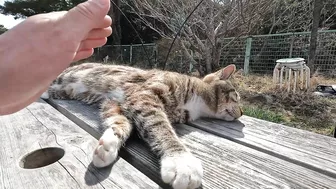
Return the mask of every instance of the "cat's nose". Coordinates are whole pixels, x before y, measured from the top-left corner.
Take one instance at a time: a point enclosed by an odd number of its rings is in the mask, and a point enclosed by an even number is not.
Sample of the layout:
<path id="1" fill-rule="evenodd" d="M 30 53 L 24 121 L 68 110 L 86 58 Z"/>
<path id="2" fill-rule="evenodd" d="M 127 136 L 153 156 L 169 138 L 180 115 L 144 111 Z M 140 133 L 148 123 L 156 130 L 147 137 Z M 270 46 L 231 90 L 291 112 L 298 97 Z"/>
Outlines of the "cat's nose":
<path id="1" fill-rule="evenodd" d="M 236 120 L 237 119 L 243 115 L 243 111 L 241 107 L 240 106 L 236 106 L 234 107 L 233 108 L 233 114 L 234 112 L 233 116 Z"/>

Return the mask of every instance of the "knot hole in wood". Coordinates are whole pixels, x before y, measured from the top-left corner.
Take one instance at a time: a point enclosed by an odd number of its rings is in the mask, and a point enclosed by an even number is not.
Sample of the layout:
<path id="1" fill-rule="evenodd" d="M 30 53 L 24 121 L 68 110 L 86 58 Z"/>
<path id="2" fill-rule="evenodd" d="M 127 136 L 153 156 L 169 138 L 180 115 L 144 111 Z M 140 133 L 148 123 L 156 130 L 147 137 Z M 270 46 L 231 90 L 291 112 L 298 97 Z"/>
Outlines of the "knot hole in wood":
<path id="1" fill-rule="evenodd" d="M 64 156 L 65 152 L 62 148 L 53 147 L 49 147 L 47 148 L 42 148 L 29 153 L 24 156 L 23 157 L 19 163 L 19 166 L 22 168 L 29 169 L 33 169 L 43 167 L 54 163 L 61 159 Z"/>

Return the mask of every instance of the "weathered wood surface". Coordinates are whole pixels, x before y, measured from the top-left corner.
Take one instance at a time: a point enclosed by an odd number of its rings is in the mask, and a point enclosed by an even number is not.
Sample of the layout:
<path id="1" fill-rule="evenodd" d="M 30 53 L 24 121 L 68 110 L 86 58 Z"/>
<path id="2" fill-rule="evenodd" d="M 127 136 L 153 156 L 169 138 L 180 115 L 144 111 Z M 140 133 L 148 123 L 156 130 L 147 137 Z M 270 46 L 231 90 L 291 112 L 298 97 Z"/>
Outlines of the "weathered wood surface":
<path id="1" fill-rule="evenodd" d="M 100 123 L 98 108 L 94 106 L 88 106 L 80 102 L 75 101 L 53 100 L 46 101 L 49 103 L 66 116 L 78 125 L 97 139 L 104 133 L 104 129 Z M 122 148 L 119 153 L 121 157 L 129 162 L 135 167 L 161 186 L 166 188 L 170 188 L 169 186 L 163 183 L 159 174 L 160 166 L 156 156 L 152 153 L 143 141 L 139 139 L 135 136 L 133 136 L 132 139 L 126 142 L 127 148 Z M 150 167 L 147 167 L 149 163 Z"/>
<path id="2" fill-rule="evenodd" d="M 313 170 L 307 168 L 260 151 L 248 147 L 190 126 L 184 125 L 177 125 L 176 129 L 179 136 L 197 158 L 201 158 L 204 169 L 204 174 L 203 188 L 304 188 L 334 188 L 336 185 L 336 178 L 331 177 Z M 87 131 L 99 136 L 101 132 L 98 111 L 95 107 L 83 105 L 82 103 L 74 101 L 68 101 L 52 100 L 50 102 L 69 118 L 76 120 L 81 127 L 86 127 Z M 129 159 L 132 159 L 131 164 L 141 162 L 142 167 L 135 166 L 146 174 L 150 173 L 149 177 L 155 180 L 160 180 L 160 176 L 158 170 L 158 159 L 151 153 L 145 149 L 147 146 L 141 143 L 130 140 L 123 150 L 128 152 Z"/>
<path id="3" fill-rule="evenodd" d="M 138 189 L 159 188 L 159 186 L 120 157 L 114 165 L 103 169 L 97 169 L 93 167 L 91 161 L 93 149 L 97 145 L 98 141 L 48 104 L 43 101 L 38 101 L 17 113 L 6 116 L 0 116 L 0 139 L 1 143 L 0 152 L 0 188 L 15 189 L 29 189 L 72 188 L 76 189 L 83 188 L 112 188 L 127 189 L 134 188 Z M 24 169 L 19 166 L 19 162 L 23 156 L 31 152 L 46 147 L 59 147 L 65 150 L 65 155 L 59 161 L 47 166 L 35 169 Z"/>
<path id="4" fill-rule="evenodd" d="M 308 168 L 336 178 L 336 139 L 334 138 L 317 134 L 262 120 L 256 119 L 248 116 L 244 116 L 237 122 L 226 122 L 218 120 L 205 119 L 193 122 L 192 125 L 198 128 L 221 137 L 226 138 L 241 144 L 289 161 L 299 164 Z"/>

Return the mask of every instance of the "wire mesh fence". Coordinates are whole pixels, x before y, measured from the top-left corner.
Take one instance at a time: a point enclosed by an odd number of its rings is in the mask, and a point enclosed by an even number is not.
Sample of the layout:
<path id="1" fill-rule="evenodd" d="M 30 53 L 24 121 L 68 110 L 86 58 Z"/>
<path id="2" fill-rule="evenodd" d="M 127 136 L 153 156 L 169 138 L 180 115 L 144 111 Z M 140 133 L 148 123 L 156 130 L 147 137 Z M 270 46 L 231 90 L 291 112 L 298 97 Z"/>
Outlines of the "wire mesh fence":
<path id="1" fill-rule="evenodd" d="M 282 34 L 264 35 L 245 37 L 240 38 L 223 49 L 222 54 L 221 65 L 225 65 L 233 63 L 245 69 L 248 67 L 249 72 L 258 73 L 271 73 L 273 70 L 277 59 L 285 58 L 298 57 L 303 58 L 308 61 L 310 42 L 310 32 L 302 32 L 298 33 L 290 33 Z M 336 68 L 336 30 L 330 30 L 328 31 L 320 31 L 318 35 L 318 41 L 314 66 L 322 72 L 334 72 Z M 229 43 L 229 42 L 232 38 L 223 39 L 224 45 Z"/>
<path id="2" fill-rule="evenodd" d="M 156 67 L 157 63 L 157 46 L 154 42 L 149 44 L 145 44 L 125 45 L 108 45 L 98 48 L 97 49 L 94 54 L 90 59 L 93 61 L 103 62 L 112 64 L 116 63 L 117 64 L 122 64 L 141 67 L 144 68 L 151 68 Z"/>
<path id="3" fill-rule="evenodd" d="M 225 38 L 221 41 L 223 41 L 223 45 L 221 57 L 221 66 L 225 66 L 230 64 L 234 64 L 238 67 L 243 68 L 244 66 L 245 54 L 246 48 L 245 50 L 246 43 L 246 39 L 244 38 L 236 38 L 238 39 L 232 38 Z"/>
<path id="4" fill-rule="evenodd" d="M 272 73 L 277 59 L 296 57 L 304 58 L 308 62 L 310 42 L 310 32 L 302 32 L 298 33 L 292 33 L 254 36 L 234 38 L 226 38 L 222 39 L 223 42 L 221 54 L 220 65 L 225 66 L 229 64 L 235 64 L 239 69 L 242 68 L 251 73 L 264 73 L 262 74 Z M 148 44 L 122 45 L 107 45 L 97 49 L 92 58 L 95 61 L 123 64 L 145 68 L 163 68 L 166 52 L 161 47 L 160 53 L 158 50 L 158 44 L 152 43 Z M 336 72 L 336 30 L 329 30 L 327 31 L 320 31 L 318 35 L 318 41 L 314 66 L 322 72 Z M 194 68 L 183 55 L 182 50 L 173 50 L 165 68 L 171 70 L 183 73 L 191 73 Z M 201 62 L 202 58 L 195 55 L 194 59 Z"/>

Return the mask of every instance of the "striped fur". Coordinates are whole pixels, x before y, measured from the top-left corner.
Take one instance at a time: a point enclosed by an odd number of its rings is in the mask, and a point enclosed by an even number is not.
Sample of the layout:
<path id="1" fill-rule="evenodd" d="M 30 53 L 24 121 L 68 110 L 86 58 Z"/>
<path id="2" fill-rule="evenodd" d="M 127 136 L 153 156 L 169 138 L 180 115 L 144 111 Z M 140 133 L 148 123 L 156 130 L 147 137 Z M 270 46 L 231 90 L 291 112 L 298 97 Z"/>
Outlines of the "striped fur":
<path id="1" fill-rule="evenodd" d="M 93 163 L 98 167 L 103 167 L 112 163 L 115 159 L 120 146 L 127 140 L 134 126 L 138 133 L 161 158 L 161 172 L 163 181 L 169 183 L 175 188 L 195 188 L 200 186 L 203 172 L 200 161 L 194 157 L 179 140 L 172 126 L 173 123 L 183 123 L 203 117 L 215 118 L 230 121 L 239 118 L 242 114 L 239 104 L 239 95 L 229 81 L 227 80 L 236 69 L 234 65 L 230 65 L 201 79 L 176 73 L 159 70 L 144 70 L 130 67 L 113 65 L 106 65 L 95 63 L 86 63 L 77 66 L 69 67 L 53 82 L 44 97 L 79 100 L 89 104 L 99 102 L 101 106 L 101 117 L 106 130 L 99 142 L 93 158 Z M 189 177 L 181 177 L 181 175 L 189 175 Z"/>

